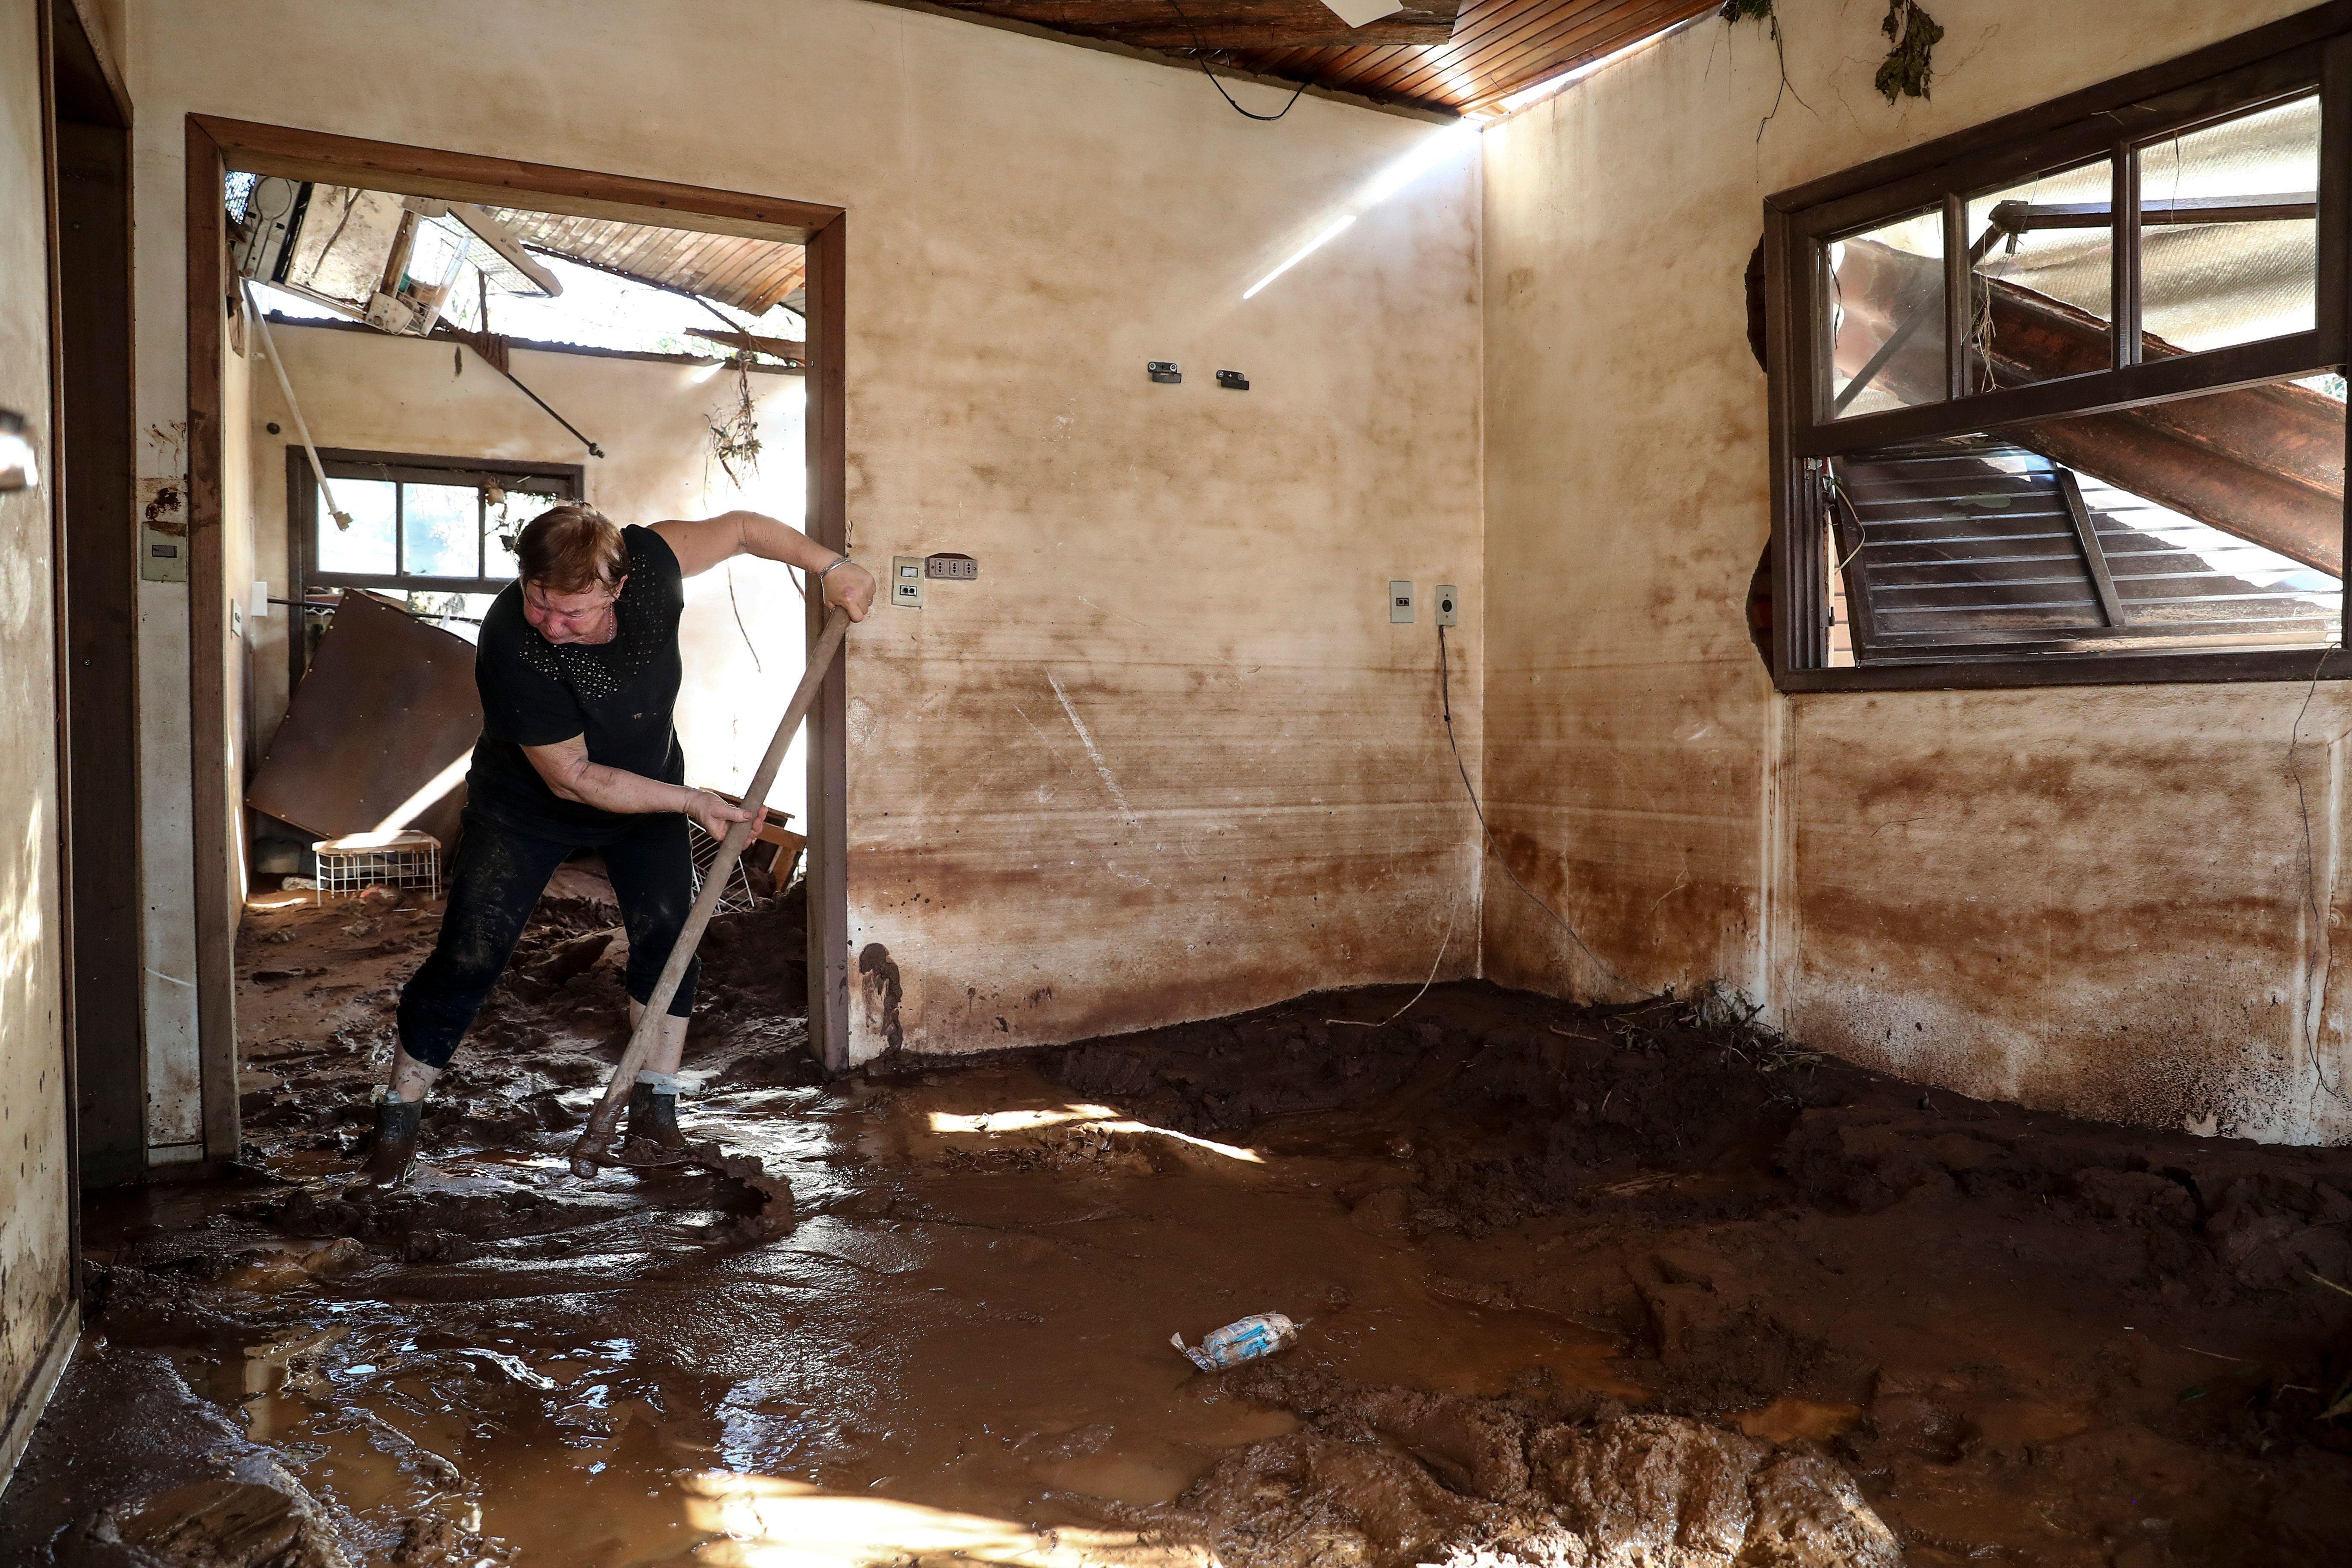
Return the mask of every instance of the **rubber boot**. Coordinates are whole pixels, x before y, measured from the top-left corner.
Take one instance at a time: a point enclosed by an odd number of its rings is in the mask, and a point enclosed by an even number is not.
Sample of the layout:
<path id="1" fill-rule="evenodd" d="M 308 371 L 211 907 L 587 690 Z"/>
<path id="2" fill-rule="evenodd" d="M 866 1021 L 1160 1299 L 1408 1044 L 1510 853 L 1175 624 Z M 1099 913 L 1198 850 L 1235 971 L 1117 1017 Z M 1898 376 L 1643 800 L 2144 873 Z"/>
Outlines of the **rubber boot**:
<path id="1" fill-rule="evenodd" d="M 659 1157 L 682 1155 L 689 1145 L 678 1124 L 676 1092 L 663 1092 L 654 1085 L 640 1081 L 633 1085 L 627 1106 L 626 1144 L 637 1146 L 631 1152 L 653 1153 Z"/>
<path id="2" fill-rule="evenodd" d="M 382 1192 L 395 1188 L 405 1180 L 417 1151 L 424 1102 L 410 1102 L 390 1093 L 376 1101 L 376 1131 L 361 1173 L 363 1185 Z"/>

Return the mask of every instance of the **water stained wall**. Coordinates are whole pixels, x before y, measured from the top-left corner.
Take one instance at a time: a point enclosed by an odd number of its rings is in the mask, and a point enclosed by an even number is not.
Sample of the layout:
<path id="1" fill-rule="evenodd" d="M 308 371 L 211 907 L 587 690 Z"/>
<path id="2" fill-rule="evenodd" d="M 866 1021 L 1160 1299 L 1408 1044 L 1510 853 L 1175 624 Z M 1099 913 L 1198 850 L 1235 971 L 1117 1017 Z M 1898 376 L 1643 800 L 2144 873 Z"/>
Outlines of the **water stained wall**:
<path id="1" fill-rule="evenodd" d="M 389 52 L 370 13 L 274 0 L 229 0 L 195 11 L 133 1 L 131 22 L 143 188 L 177 201 L 182 115 L 190 110 L 840 205 L 848 210 L 848 523 L 861 560 L 957 550 L 980 561 L 976 584 L 932 584 L 924 610 L 883 610 L 849 650 L 852 952 L 874 979 L 853 1049 L 985 1047 L 1226 1012 L 1320 986 L 1472 972 L 1470 823 L 1442 730 L 1432 626 L 1388 625 L 1385 582 L 1456 583 L 1471 608 L 1455 646 L 1455 698 L 1475 715 L 1480 596 L 1478 166 L 1463 144 L 1385 205 L 1365 205 L 1368 187 L 1438 132 L 1433 125 L 1307 97 L 1275 123 L 1244 121 L 1198 75 L 902 9 L 831 0 L 676 7 L 425 4 L 404 12 L 404 32 L 437 47 Z M 174 365 L 184 306 L 177 217 L 144 226 L 140 264 L 142 422 L 178 417 Z M 1360 220 L 1249 301 L 1245 289 L 1347 215 Z M 1150 382 L 1151 359 L 1182 363 L 1181 386 Z M 1236 96 L 1270 111 L 1283 95 L 1242 84 Z M 1216 369 L 1243 371 L 1249 392 L 1221 390 Z"/>
<path id="2" fill-rule="evenodd" d="M 48 258 L 41 215 L 46 202 L 37 6 L 29 0 L 5 0 L 0 18 L 0 208 L 26 218 L 0 226 L 0 275 L 13 285 L 0 295 L 0 405 L 24 416 L 40 471 L 40 487 L 0 495 L 0 1481 L 47 1390 L 38 1380 L 70 1331 L 72 1293 L 67 1079 L 60 945 L 60 821 L 58 811 L 52 506 L 58 479 L 52 435 Z"/>
<path id="3" fill-rule="evenodd" d="M 1767 194 L 2168 58 L 2301 7 L 1945 0 L 1933 99 L 1889 109 L 1869 84 L 1883 41 L 1855 7 L 1789 0 L 1779 6 L 1794 94 L 1782 100 L 1774 47 L 1759 29 L 1706 21 L 1621 63 L 1487 135 L 1489 705 L 1491 810 L 1514 867 L 1570 915 L 1616 977 L 1586 964 L 1546 916 L 1494 879 L 1485 914 L 1488 974 L 1507 984 L 1602 994 L 1727 982 L 1810 1042 L 1930 1083 L 2081 1112 L 2296 1142 L 2351 1138 L 2336 868 L 2345 702 L 2303 684 L 1776 697 L 1744 626 L 1743 596 L 1769 529 L 1764 378 L 1748 352 L 1741 278 Z"/>

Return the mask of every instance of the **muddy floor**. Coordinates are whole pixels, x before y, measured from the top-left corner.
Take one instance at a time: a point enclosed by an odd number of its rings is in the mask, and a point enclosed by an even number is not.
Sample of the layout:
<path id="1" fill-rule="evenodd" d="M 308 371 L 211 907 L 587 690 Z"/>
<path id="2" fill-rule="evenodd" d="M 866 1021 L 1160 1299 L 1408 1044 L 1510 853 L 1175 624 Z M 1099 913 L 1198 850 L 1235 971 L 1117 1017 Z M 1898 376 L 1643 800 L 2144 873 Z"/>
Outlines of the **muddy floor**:
<path id="1" fill-rule="evenodd" d="M 426 1158 L 411 1188 L 373 1203 L 343 1195 L 385 1062 L 393 991 L 431 942 L 432 907 L 261 900 L 240 940 L 247 1156 L 235 1181 L 95 1197 L 88 1207 L 89 1336 L 0 1510 L 0 1563 L 776 1565 L 917 1563 L 1349 1568 L 1648 1565 L 2314 1563 L 2342 1561 L 2352 1526 L 2351 1380 L 2352 1152 L 2298 1152 L 2072 1121 L 1920 1090 L 1759 1035 L 1719 1008 L 1672 1002 L 1597 1012 L 1477 985 L 1410 991 L 1327 994 L 1247 1016 L 960 1067 L 898 1060 L 825 1084 L 805 1053 L 790 901 L 715 925 L 688 1066 L 691 1121 L 757 1161 L 757 1175 L 569 1178 L 562 1155 L 624 1037 L 615 914 L 594 876 L 567 868 L 427 1121 Z M 1235 1372 L 1200 1373 L 1168 1342 L 1270 1310 L 1304 1325 L 1293 1349 Z"/>

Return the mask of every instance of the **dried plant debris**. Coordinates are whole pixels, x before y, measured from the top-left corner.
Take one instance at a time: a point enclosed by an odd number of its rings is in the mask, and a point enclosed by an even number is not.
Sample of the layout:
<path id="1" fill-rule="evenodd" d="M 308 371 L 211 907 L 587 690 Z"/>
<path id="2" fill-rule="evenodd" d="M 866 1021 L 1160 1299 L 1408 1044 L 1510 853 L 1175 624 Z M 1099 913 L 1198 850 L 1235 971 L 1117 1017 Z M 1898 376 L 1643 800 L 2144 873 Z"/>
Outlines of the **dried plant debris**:
<path id="1" fill-rule="evenodd" d="M 1801 105 L 1805 101 L 1795 91 L 1788 72 L 1784 35 L 1772 0 L 1725 0 L 1717 15 L 1728 25 L 1735 26 L 1744 20 L 1756 20 L 1764 25 L 1774 46 L 1780 72 L 1780 82 L 1771 110 L 1759 121 L 1758 138 L 1760 142 L 1765 128 L 1777 114 L 1785 97 L 1794 97 Z"/>
<path id="2" fill-rule="evenodd" d="M 1891 106 L 1901 96 L 1926 99 L 1933 74 L 1932 51 L 1947 32 L 1914 0 L 1890 0 L 1881 30 L 1893 45 L 1876 74 L 1874 83 Z"/>
<path id="3" fill-rule="evenodd" d="M 711 457 L 717 460 L 731 483 L 740 488 L 748 478 L 756 476 L 761 447 L 749 377 L 751 356 L 749 352 L 740 352 L 732 357 L 737 377 L 735 406 L 723 420 L 710 426 Z"/>

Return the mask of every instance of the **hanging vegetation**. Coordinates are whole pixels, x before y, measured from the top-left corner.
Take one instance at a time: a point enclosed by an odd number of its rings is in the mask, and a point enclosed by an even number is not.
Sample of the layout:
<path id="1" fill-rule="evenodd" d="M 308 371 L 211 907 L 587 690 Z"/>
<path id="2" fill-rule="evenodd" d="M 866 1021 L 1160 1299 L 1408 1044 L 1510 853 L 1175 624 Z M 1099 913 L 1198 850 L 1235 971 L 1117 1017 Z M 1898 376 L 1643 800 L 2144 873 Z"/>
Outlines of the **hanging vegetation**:
<path id="1" fill-rule="evenodd" d="M 1888 8 L 1880 28 L 1892 46 L 1875 75 L 1874 85 L 1891 105 L 1903 96 L 1926 99 L 1933 74 L 1932 51 L 1947 32 L 1916 0 L 1888 0 Z M 1765 26 L 1778 55 L 1781 80 L 1771 110 L 1759 125 L 1759 140 L 1785 97 L 1796 97 L 1786 65 L 1785 41 L 1773 0 L 1723 0 L 1717 14 L 1728 26 L 1753 20 Z"/>
<path id="2" fill-rule="evenodd" d="M 757 474 L 761 445 L 749 375 L 751 355 L 747 352 L 739 352 L 732 360 L 737 373 L 736 406 L 722 422 L 710 426 L 711 454 L 732 483 L 740 489 L 747 478 Z"/>
<path id="3" fill-rule="evenodd" d="M 1890 0 L 1881 30 L 1893 45 L 1875 75 L 1874 85 L 1892 106 L 1901 95 L 1926 100 L 1933 72 L 1932 50 L 1947 33 L 1915 0 Z"/>
<path id="4" fill-rule="evenodd" d="M 1727 25 L 1734 26 L 1744 20 L 1755 20 L 1764 25 L 1775 47 L 1780 79 L 1772 108 L 1759 122 L 1757 139 L 1760 142 L 1765 128 L 1777 114 L 1784 97 L 1795 97 L 1801 105 L 1805 101 L 1794 90 L 1787 68 L 1784 38 L 1774 6 L 1774 0 L 1725 0 L 1717 14 Z"/>

